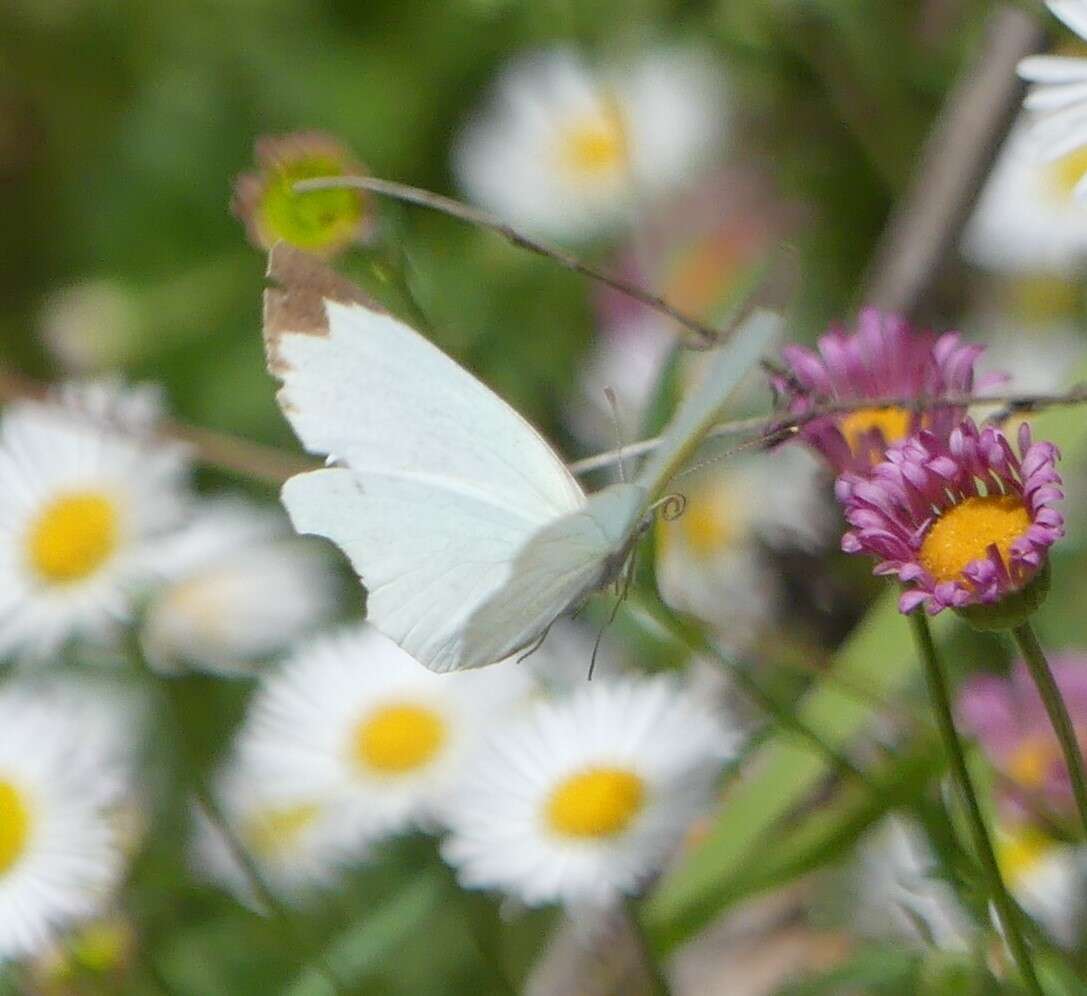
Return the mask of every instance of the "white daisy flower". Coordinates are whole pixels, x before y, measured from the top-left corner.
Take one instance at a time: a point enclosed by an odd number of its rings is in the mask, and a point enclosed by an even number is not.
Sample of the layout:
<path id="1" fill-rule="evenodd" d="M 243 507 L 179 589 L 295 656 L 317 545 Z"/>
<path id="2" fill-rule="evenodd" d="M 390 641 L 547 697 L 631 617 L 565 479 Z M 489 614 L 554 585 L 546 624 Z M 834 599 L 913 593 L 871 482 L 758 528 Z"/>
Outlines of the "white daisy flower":
<path id="1" fill-rule="evenodd" d="M 1063 161 L 1062 171 L 1066 182 L 1073 186 L 1078 197 L 1087 199 L 1087 58 L 1075 56 L 1037 55 L 1022 60 L 1018 67 L 1020 76 L 1033 84 L 1024 103 L 1025 108 L 1037 116 L 1030 135 L 1045 158 L 1051 162 Z M 1052 12 L 1082 39 L 1087 40 L 1087 0 L 1048 0 L 1047 5 Z"/>
<path id="2" fill-rule="evenodd" d="M 792 446 L 733 458 L 714 464 L 687 483 L 682 477 L 673 486 L 686 497 L 686 508 L 676 520 L 659 519 L 657 526 L 657 581 L 663 600 L 674 608 L 694 615 L 714 627 L 732 650 L 739 650 L 751 642 L 774 613 L 783 597 L 778 579 L 767 560 L 762 547 L 788 547 L 815 553 L 825 544 L 834 527 L 834 512 L 822 490 L 823 474 L 817 459 L 805 449 Z"/>
<path id="3" fill-rule="evenodd" d="M 719 71 L 704 54 L 679 48 L 657 49 L 626 65 L 594 70 L 571 48 L 556 48 L 523 56 L 503 72 L 486 107 L 461 134 L 454 152 L 454 167 L 462 186 L 475 201 L 523 229 L 560 237 L 583 238 L 630 219 L 635 205 L 643 198 L 656 198 L 689 182 L 703 168 L 721 139 L 727 113 Z"/>
<path id="4" fill-rule="evenodd" d="M 70 637 L 105 639 L 130 617 L 133 594 L 153 575 L 157 541 L 179 523 L 186 509 L 188 464 L 184 448 L 151 440 L 146 394 L 121 394 L 95 387 L 67 390 L 58 401 L 11 404 L 0 421 L 0 627 L 0 656 L 44 657 L 58 650 Z"/>
<path id="5" fill-rule="evenodd" d="M 556 703 L 542 702 L 510 729 L 496 732 L 449 799 L 446 816 L 452 832 L 443 843 L 443 853 L 466 887 L 499 889 L 531 905 L 560 902 L 575 908 L 608 906 L 636 889 L 659 867 L 690 826 L 712 803 L 715 779 L 725 758 L 735 749 L 735 739 L 710 710 L 667 678 L 596 683 Z"/>
<path id="6" fill-rule="evenodd" d="M 1006 883 L 1014 898 L 1032 918 L 1036 920 L 1057 943 L 1067 947 L 1073 946 L 1081 935 L 1087 911 L 1087 849 L 1062 843 L 1029 826 L 1003 828 L 997 835 L 995 842 L 999 864 Z"/>
<path id="7" fill-rule="evenodd" d="M 344 820 L 370 838 L 431 823 L 442 795 L 477 749 L 482 734 L 516 710 L 534 689 L 526 668 L 510 662 L 477 671 L 440 675 L 429 671 L 372 627 L 362 624 L 308 644 L 266 681 L 256 696 L 239 739 L 240 755 L 262 784 L 276 784 L 283 793 L 304 797 L 315 792 L 336 802 Z"/>
<path id="8" fill-rule="evenodd" d="M 345 863 L 363 858 L 365 843 L 346 820 L 329 805 L 329 801 L 316 792 L 297 791 L 270 781 L 266 770 L 235 758 L 217 779 L 216 794 L 235 841 L 231 842 L 201 809 L 195 810 L 196 830 L 192 846 L 191 863 L 197 874 L 225 886 L 244 904 L 259 909 L 260 899 L 254 894 L 250 877 L 235 850 L 239 843 L 255 863 L 262 879 L 275 894 L 294 902 L 304 901 L 314 892 L 333 883 Z"/>
<path id="9" fill-rule="evenodd" d="M 206 502 L 186 527 L 161 546 L 158 559 L 167 582 L 157 590 L 145 614 L 142 641 L 147 659 L 159 670 L 170 671 L 189 665 L 220 674 L 247 674 L 333 614 L 337 587 L 329 563 L 318 547 L 291 534 L 284 519 L 273 511 L 238 498 Z"/>
<path id="10" fill-rule="evenodd" d="M 122 854 L 112 816 L 124 792 L 125 780 L 106 757 L 90 758 L 97 744 L 93 734 L 85 741 L 69 710 L 54 711 L 20 689 L 0 691 L 0 962 L 41 952 L 63 928 L 103 911 L 120 878 Z"/>
<path id="11" fill-rule="evenodd" d="M 1075 196 L 1076 183 L 1087 167 L 1087 150 L 1047 162 L 1039 158 L 1030 133 L 1020 123 L 1010 134 L 987 181 L 963 237 L 962 252 L 970 262 L 982 268 L 1008 274 L 1075 274 L 1087 261 L 1087 204 Z"/>

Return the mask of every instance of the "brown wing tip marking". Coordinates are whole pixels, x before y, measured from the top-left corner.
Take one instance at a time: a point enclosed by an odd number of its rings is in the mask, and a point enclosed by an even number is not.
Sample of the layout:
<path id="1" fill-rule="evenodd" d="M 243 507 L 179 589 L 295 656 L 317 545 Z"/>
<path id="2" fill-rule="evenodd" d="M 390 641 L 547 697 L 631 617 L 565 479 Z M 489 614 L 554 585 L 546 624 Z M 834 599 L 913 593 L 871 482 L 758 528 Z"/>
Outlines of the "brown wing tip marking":
<path id="1" fill-rule="evenodd" d="M 317 257 L 282 242 L 275 245 L 269 253 L 266 275 L 276 285 L 265 290 L 263 300 L 263 324 L 267 361 L 270 372 L 281 376 L 285 371 L 285 365 L 278 354 L 278 343 L 284 334 L 328 335 L 328 324 L 325 301 L 360 304 L 376 311 L 384 311 L 356 285 L 333 270 Z"/>

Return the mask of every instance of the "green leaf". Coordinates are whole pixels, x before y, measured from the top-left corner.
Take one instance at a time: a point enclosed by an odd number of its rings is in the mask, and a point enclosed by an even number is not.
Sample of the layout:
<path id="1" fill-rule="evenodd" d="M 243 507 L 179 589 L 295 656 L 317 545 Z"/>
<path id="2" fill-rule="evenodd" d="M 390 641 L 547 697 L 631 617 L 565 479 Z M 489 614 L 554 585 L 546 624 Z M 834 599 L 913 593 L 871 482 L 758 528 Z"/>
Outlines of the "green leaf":
<path id="1" fill-rule="evenodd" d="M 761 844 L 809 797 L 829 773 L 827 758 L 805 741 L 780 731 L 773 736 L 751 767 L 758 774 L 736 787 L 708 834 L 681 865 L 666 876 L 644 907 L 645 922 L 656 943 L 669 950 L 711 920 L 732 882 L 744 872 Z M 844 748 L 868 728 L 872 707 L 847 690 L 857 684 L 884 698 L 900 690 L 915 672 L 915 663 L 904 620 L 897 610 L 897 592 L 890 591 L 877 602 L 836 655 L 832 674 L 824 678 L 803 698 L 796 714 L 830 746 Z M 937 632 L 946 632 L 952 621 L 947 614 L 937 619 Z"/>
<path id="2" fill-rule="evenodd" d="M 384 905 L 348 928 L 326 950 L 322 963 L 340 984 L 354 985 L 366 974 L 379 966 L 382 959 L 388 956 L 404 936 L 418 930 L 424 920 L 438 905 L 446 887 L 436 872 L 415 879 Z M 336 992 L 321 966 L 311 965 L 285 991 L 286 996 L 336 996 Z"/>

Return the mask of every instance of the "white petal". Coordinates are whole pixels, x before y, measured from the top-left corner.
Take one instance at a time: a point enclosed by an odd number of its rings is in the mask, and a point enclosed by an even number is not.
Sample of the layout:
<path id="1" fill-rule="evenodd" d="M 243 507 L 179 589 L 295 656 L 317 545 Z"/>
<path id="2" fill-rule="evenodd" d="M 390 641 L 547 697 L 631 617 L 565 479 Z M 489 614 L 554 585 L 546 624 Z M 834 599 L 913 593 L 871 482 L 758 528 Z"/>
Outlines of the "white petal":
<path id="1" fill-rule="evenodd" d="M 1038 83 L 1063 83 L 1087 79 L 1087 59 L 1082 58 L 1048 55 L 1037 55 L 1024 58 L 1018 65 L 1018 74 L 1024 79 Z"/>
<path id="2" fill-rule="evenodd" d="M 1087 3 L 1082 0 L 1049 0 L 1048 5 L 1053 14 L 1065 23 L 1068 27 L 1082 38 L 1087 39 Z"/>
<path id="3" fill-rule="evenodd" d="M 1087 102 L 1087 72 L 1082 81 L 1049 86 L 1041 86 L 1032 88 L 1024 101 L 1024 107 L 1032 111 L 1056 111 L 1071 105 Z"/>

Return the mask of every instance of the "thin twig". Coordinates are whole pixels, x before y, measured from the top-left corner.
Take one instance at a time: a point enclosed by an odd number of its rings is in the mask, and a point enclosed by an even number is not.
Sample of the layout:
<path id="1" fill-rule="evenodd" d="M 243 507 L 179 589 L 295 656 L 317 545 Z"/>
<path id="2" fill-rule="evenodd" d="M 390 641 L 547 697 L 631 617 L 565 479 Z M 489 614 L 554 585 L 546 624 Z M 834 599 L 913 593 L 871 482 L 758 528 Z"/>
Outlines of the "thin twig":
<path id="1" fill-rule="evenodd" d="M 299 193 L 347 187 L 358 188 L 438 211 L 457 219 L 492 231 L 515 246 L 552 260 L 565 268 L 601 283 L 659 312 L 694 332 L 705 347 L 721 342 L 726 330 L 717 329 L 684 312 L 663 298 L 584 262 L 560 247 L 531 238 L 513 228 L 496 216 L 453 199 L 421 188 L 373 177 L 347 176 L 332 176 L 298 181 L 293 188 Z"/>
<path id="2" fill-rule="evenodd" d="M 869 409 L 895 408 L 916 412 L 949 407 L 967 407 L 980 404 L 1000 406 L 1001 410 L 992 417 L 998 421 L 1013 415 L 1036 412 L 1047 408 L 1069 406 L 1087 403 L 1087 385 L 1078 385 L 1067 392 L 1058 394 L 987 395 L 951 394 L 938 398 L 885 397 L 822 403 L 803 413 L 760 416 L 718 423 L 707 435 L 707 439 L 726 437 L 752 433 L 756 436 L 742 448 L 771 444 L 787 434 L 821 418 Z M 654 450 L 661 442 L 660 436 L 623 445 L 623 449 L 602 452 L 567 464 L 572 474 L 581 475 L 614 465 L 622 458 L 638 457 Z"/>

